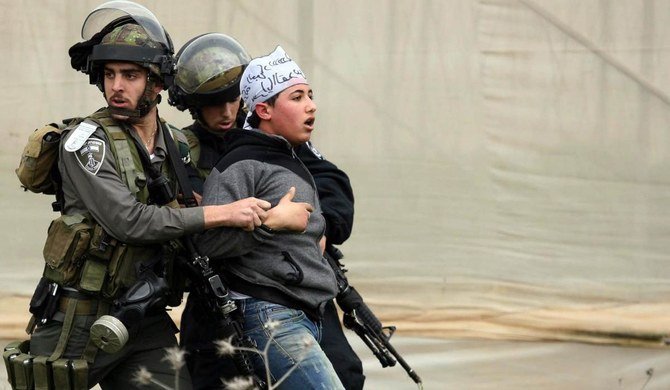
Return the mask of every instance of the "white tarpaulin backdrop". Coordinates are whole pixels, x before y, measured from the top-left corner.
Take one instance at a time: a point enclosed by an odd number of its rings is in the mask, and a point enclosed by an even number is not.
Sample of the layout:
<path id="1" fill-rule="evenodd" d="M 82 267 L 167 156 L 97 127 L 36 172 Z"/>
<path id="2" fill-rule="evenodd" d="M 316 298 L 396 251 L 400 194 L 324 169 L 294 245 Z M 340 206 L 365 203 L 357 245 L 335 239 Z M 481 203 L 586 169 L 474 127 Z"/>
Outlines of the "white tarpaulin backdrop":
<path id="1" fill-rule="evenodd" d="M 353 236 L 343 247 L 351 281 L 381 318 L 397 325 L 404 334 L 450 338 L 496 338 L 512 340 L 568 340 L 661 346 L 670 328 L 670 84 L 670 1 L 531 0 L 507 1 L 443 0 L 233 1 L 193 1 L 138 1 L 152 10 L 170 33 L 177 49 L 191 37 L 211 30 L 235 36 L 253 56 L 266 54 L 279 44 L 300 64 L 314 88 L 318 110 L 314 141 L 323 154 L 350 175 L 356 196 L 356 217 Z M 99 92 L 69 66 L 67 49 L 80 38 L 81 23 L 99 1 L 0 1 L 2 61 L 0 107 L 3 164 L 1 198 L 4 224 L 13 226 L 2 239 L 3 270 L 0 280 L 1 295 L 29 295 L 41 270 L 41 250 L 50 214 L 48 197 L 22 193 L 13 172 L 25 139 L 34 128 L 62 118 L 91 113 L 104 103 Z M 167 105 L 165 93 L 159 113 L 178 126 L 186 126 L 191 118 Z"/>

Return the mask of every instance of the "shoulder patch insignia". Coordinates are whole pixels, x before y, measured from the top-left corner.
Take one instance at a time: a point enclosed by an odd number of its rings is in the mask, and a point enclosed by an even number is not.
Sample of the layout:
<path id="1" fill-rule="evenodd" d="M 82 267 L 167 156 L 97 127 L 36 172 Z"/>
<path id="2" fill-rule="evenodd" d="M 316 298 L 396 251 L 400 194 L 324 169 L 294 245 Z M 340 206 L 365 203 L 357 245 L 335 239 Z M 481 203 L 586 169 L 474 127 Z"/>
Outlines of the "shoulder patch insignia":
<path id="1" fill-rule="evenodd" d="M 94 133 L 97 128 L 98 127 L 94 125 L 85 121 L 79 124 L 71 133 L 66 142 L 64 146 L 64 149 L 69 152 L 73 152 L 79 150 L 84 144 L 89 137 Z"/>
<path id="2" fill-rule="evenodd" d="M 79 150 L 75 152 L 78 161 L 82 168 L 93 175 L 97 174 L 104 160 L 105 154 L 105 141 L 95 138 L 89 138 Z"/>
<path id="3" fill-rule="evenodd" d="M 311 142 L 312 141 L 308 141 L 307 143 L 306 141 L 306 145 L 311 152 L 319 159 L 323 160 L 323 156 L 322 155 Z"/>

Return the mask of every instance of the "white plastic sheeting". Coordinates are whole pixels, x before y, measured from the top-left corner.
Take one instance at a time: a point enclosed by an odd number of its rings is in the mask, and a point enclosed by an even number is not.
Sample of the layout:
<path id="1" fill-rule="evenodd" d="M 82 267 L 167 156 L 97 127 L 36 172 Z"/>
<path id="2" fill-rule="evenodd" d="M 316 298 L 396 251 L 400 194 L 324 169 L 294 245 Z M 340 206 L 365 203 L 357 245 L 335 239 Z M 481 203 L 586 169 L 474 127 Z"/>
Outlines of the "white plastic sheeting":
<path id="1" fill-rule="evenodd" d="M 299 63 L 313 85 L 318 106 L 317 130 L 313 139 L 325 156 L 350 174 L 356 195 L 356 221 L 352 238 L 343 247 L 351 281 L 385 322 L 394 323 L 406 334 L 451 338 L 550 339 L 660 346 L 670 327 L 669 215 L 670 211 L 670 107 L 670 1 L 525 0 L 511 1 L 457 0 L 213 1 L 138 1 L 153 11 L 172 36 L 177 48 L 197 34 L 216 30 L 236 37 L 254 56 L 266 54 L 279 44 Z M 3 70 L 0 74 L 0 124 L 4 137 L 0 150 L 17 161 L 24 140 L 34 128 L 61 118 L 90 113 L 103 104 L 99 91 L 69 67 L 68 47 L 79 40 L 81 23 L 99 1 L 0 1 Z M 0 276 L 2 293 L 30 294 L 41 269 L 41 248 L 47 224 L 30 219 L 11 231 L 1 245 L 11 273 Z M 16 213 L 15 201 L 36 202 L 33 195 L 22 195 L 10 169 L 4 169 L 2 182 L 13 186 L 2 191 L 4 211 Z M 189 116 L 161 103 L 159 112 L 178 126 L 189 124 Z M 43 219 L 49 221 L 48 199 L 44 198 Z"/>

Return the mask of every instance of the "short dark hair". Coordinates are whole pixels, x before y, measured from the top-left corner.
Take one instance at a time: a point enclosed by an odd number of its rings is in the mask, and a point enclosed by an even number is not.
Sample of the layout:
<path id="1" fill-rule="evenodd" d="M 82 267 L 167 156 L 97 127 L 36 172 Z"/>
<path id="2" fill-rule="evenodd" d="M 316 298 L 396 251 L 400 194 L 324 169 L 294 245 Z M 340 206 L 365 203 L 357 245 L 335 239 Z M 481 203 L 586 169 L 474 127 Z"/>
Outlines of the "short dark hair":
<path id="1" fill-rule="evenodd" d="M 247 121 L 247 123 L 252 127 L 257 129 L 260 124 L 260 119 L 256 113 L 255 108 L 254 110 L 251 114 L 251 115 Z M 272 106 L 273 106 L 281 92 L 262 102 Z"/>

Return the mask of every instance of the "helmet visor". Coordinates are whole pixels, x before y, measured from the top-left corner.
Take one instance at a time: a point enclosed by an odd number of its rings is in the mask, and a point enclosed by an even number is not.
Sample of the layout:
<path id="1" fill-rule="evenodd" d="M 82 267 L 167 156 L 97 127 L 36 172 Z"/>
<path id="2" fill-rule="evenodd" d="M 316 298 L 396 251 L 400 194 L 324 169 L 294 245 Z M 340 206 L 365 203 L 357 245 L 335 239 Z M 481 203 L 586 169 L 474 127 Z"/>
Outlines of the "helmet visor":
<path id="1" fill-rule="evenodd" d="M 166 47 L 170 47 L 164 30 L 153 13 L 146 8 L 130 1 L 120 0 L 110 1 L 100 5 L 89 14 L 83 24 L 81 34 L 83 39 L 88 40 L 109 24 L 122 17 L 130 17 L 141 26 L 142 26 L 152 40 L 162 44 Z"/>

